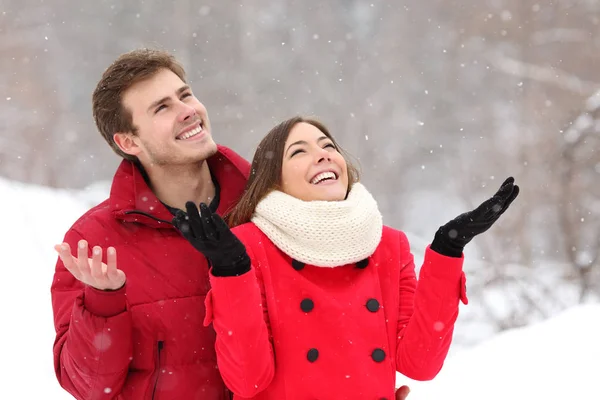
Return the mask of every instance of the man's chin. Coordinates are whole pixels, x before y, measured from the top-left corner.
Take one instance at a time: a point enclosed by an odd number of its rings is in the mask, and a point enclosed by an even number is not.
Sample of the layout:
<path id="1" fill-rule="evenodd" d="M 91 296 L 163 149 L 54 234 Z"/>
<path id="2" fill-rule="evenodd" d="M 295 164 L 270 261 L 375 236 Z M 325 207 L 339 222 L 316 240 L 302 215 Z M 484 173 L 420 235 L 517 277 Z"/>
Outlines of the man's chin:
<path id="1" fill-rule="evenodd" d="M 214 155 L 218 152 L 218 148 L 217 145 L 211 137 L 210 140 L 206 142 L 206 143 L 203 149 L 203 152 L 206 156 L 203 158 L 205 159 L 209 158 Z"/>
<path id="2" fill-rule="evenodd" d="M 218 152 L 218 148 L 215 142 L 210 137 L 200 146 L 195 148 L 193 151 L 193 155 L 194 161 L 198 162 L 203 161 L 213 156 Z M 190 153 L 191 149 L 187 149 L 186 153 Z"/>

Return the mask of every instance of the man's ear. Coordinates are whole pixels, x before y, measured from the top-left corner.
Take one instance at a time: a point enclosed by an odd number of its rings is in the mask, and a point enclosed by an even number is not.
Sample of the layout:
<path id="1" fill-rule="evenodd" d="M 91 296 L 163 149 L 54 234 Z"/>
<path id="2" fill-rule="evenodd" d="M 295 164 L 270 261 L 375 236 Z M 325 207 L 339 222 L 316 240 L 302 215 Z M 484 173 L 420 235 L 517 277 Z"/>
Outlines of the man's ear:
<path id="1" fill-rule="evenodd" d="M 138 156 L 141 151 L 141 149 L 137 142 L 137 137 L 131 133 L 119 133 L 121 132 L 113 134 L 113 139 L 119 148 L 126 154 L 134 156 Z"/>

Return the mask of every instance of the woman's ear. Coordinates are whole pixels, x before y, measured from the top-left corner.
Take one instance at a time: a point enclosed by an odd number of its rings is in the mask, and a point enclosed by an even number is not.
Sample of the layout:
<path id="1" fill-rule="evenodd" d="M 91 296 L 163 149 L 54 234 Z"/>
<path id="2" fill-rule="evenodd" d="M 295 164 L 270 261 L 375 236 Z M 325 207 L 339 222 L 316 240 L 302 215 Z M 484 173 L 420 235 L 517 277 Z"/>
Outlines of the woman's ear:
<path id="1" fill-rule="evenodd" d="M 137 142 L 138 138 L 131 133 L 116 133 L 113 135 L 113 139 L 117 145 L 120 149 L 120 150 L 129 155 L 136 156 L 142 151 L 141 148 Z"/>

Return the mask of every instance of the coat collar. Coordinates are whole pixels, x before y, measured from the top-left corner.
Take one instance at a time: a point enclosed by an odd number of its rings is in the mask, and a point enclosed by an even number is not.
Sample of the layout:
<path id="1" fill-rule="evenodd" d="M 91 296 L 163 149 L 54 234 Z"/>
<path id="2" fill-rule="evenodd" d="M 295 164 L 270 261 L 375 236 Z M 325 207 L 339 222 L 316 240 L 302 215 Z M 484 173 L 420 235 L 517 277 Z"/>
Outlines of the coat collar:
<path id="1" fill-rule="evenodd" d="M 173 217 L 171 213 L 152 191 L 146 182 L 142 173 L 135 163 L 127 160 L 123 160 L 117 170 L 113 179 L 109 199 L 110 209 L 115 218 L 129 222 L 136 222 L 155 228 L 172 228 L 171 221 Z M 211 172 L 220 185 L 220 201 L 217 213 L 222 215 L 234 206 L 243 192 L 249 175 L 250 167 L 249 163 L 240 156 L 227 147 L 218 145 L 218 152 L 207 160 Z"/>

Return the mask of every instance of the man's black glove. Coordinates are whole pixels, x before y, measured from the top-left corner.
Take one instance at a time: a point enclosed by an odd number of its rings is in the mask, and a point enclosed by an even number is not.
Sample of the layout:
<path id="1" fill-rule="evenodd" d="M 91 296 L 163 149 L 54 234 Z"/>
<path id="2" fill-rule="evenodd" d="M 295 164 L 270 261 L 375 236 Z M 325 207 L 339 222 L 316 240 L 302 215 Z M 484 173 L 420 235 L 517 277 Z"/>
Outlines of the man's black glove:
<path id="1" fill-rule="evenodd" d="M 177 211 L 172 223 L 193 246 L 207 258 L 212 267 L 213 276 L 238 276 L 250 270 L 250 259 L 243 244 L 231 231 L 227 225 L 219 215 L 211 212 L 208 206 L 204 203 L 200 203 L 200 214 L 194 202 L 186 202 L 187 215 L 181 210 Z"/>
<path id="2" fill-rule="evenodd" d="M 509 176 L 504 182 L 496 194 L 492 197 L 473 210 L 460 215 L 446 224 L 440 227 L 436 233 L 430 248 L 440 254 L 452 257 L 461 257 L 464 248 L 475 236 L 484 232 L 489 229 L 502 214 L 507 210 L 509 206 L 519 193 L 519 187 L 514 184 L 514 178 Z"/>

